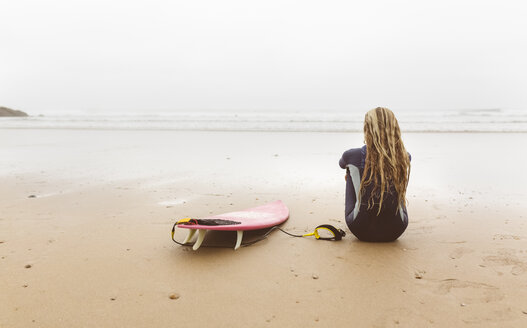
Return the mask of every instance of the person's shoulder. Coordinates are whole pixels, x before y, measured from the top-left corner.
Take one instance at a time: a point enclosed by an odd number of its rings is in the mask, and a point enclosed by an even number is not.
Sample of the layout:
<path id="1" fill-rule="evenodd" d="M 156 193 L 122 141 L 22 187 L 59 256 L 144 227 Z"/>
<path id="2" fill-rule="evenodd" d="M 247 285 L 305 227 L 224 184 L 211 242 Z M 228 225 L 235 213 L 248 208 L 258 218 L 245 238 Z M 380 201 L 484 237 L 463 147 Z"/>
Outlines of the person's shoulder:
<path id="1" fill-rule="evenodd" d="M 362 148 L 352 148 L 347 150 L 343 153 L 343 157 L 350 157 L 357 156 L 362 154 Z"/>
<path id="2" fill-rule="evenodd" d="M 365 147 L 361 147 L 363 148 L 355 148 L 349 149 L 344 152 L 342 156 L 342 159 L 345 165 L 353 165 L 357 167 L 360 167 L 362 162 L 363 154 L 365 154 Z"/>

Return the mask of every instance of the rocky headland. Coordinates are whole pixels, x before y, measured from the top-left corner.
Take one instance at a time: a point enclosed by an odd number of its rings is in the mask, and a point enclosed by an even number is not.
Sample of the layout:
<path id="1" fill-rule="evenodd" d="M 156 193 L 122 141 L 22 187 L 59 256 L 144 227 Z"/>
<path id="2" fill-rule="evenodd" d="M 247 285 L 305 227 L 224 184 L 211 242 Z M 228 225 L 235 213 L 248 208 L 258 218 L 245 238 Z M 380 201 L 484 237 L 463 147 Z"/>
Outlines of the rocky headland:
<path id="1" fill-rule="evenodd" d="M 1 107 L 0 105 L 0 117 L 21 117 L 28 116 L 28 114 L 22 111 L 18 110 L 14 110 L 6 107 Z"/>

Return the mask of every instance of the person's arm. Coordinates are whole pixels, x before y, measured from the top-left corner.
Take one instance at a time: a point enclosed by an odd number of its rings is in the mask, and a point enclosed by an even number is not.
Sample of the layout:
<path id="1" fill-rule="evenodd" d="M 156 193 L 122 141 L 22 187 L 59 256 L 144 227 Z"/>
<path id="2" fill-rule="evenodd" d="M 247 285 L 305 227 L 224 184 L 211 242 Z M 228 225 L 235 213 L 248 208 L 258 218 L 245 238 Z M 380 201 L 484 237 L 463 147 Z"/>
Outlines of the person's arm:
<path id="1" fill-rule="evenodd" d="M 346 151 L 342 154 L 342 156 L 339 161 L 339 166 L 343 169 L 344 169 L 349 165 L 353 165 L 360 168 L 362 157 L 361 149 L 359 148 L 354 148 Z"/>
<path id="2" fill-rule="evenodd" d="M 362 157 L 362 153 L 360 148 L 354 148 L 356 149 L 351 149 L 344 152 L 339 162 L 340 167 L 347 170 L 345 176 L 346 182 L 346 192 L 345 213 L 346 217 L 352 215 L 351 218 L 353 219 L 357 216 L 359 207 L 357 203 L 360 184 L 360 177 L 359 168 L 361 167 Z"/>
<path id="3" fill-rule="evenodd" d="M 361 164 L 362 158 L 361 148 L 354 148 L 348 150 L 344 152 L 339 161 L 339 165 L 342 169 L 346 169 L 345 179 L 347 182 L 347 177 L 349 174 L 349 165 L 352 165 L 358 168 Z"/>
<path id="4" fill-rule="evenodd" d="M 346 153 L 344 153 L 340 159 L 339 161 L 339 165 L 342 169 L 346 168 L 346 164 L 347 165 L 345 160 L 344 158 Z"/>
<path id="5" fill-rule="evenodd" d="M 346 152 L 345 151 L 339 161 L 339 165 L 342 169 L 346 169 L 345 177 L 345 181 L 347 181 L 347 175 L 349 174 L 349 170 L 345 167 L 347 166 L 345 158 L 346 154 Z"/>

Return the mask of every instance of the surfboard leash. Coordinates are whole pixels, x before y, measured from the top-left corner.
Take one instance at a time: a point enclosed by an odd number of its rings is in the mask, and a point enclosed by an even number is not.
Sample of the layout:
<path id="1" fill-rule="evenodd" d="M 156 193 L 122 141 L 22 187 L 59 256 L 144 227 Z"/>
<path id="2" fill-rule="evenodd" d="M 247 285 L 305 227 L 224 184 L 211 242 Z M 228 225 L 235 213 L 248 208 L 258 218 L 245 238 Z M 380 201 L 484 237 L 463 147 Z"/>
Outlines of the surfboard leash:
<path id="1" fill-rule="evenodd" d="M 295 237 L 305 237 L 314 236 L 318 240 L 327 240 L 340 241 L 347 234 L 343 230 L 328 224 L 324 224 L 316 227 L 314 231 L 311 233 L 300 235 L 294 234 L 284 230 L 278 226 L 274 226 L 269 229 L 263 236 L 255 240 L 247 242 L 241 246 L 248 246 L 263 240 L 267 238 L 270 233 L 275 230 L 278 230 L 290 236 Z M 329 231 L 333 236 L 331 237 L 322 237 L 319 232 L 320 229 L 324 229 Z"/>

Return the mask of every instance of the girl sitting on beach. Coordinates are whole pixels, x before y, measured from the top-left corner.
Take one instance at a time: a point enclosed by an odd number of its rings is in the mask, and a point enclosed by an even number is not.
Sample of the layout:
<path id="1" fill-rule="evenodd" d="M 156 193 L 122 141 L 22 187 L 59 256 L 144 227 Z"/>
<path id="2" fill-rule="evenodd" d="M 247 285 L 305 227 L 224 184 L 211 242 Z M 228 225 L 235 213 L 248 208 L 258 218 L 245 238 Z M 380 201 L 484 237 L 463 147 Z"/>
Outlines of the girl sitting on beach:
<path id="1" fill-rule="evenodd" d="M 345 218 L 350 230 L 359 240 L 373 242 L 387 242 L 396 240 L 405 230 L 408 224 L 408 216 L 405 204 L 405 197 L 409 178 L 411 157 L 407 152 L 401 139 L 401 135 L 398 123 L 392 111 L 386 108 L 378 107 L 367 112 L 365 116 L 364 129 L 365 147 L 346 150 L 339 162 L 341 168 L 346 169 L 346 183 Z"/>

